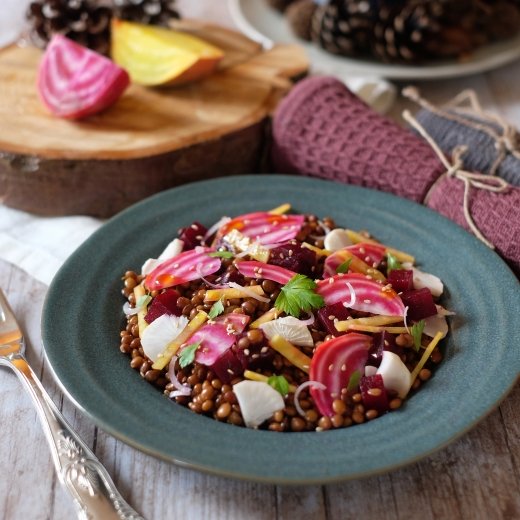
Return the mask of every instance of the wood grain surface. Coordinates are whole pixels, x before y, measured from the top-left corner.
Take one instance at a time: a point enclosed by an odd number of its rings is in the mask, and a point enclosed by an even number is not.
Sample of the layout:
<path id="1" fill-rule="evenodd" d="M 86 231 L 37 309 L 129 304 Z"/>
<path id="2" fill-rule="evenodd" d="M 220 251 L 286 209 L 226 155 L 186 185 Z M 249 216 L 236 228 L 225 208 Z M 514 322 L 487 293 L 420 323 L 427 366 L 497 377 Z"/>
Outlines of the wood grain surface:
<path id="1" fill-rule="evenodd" d="M 217 72 L 205 80 L 173 88 L 147 88 L 133 84 L 115 104 L 106 111 L 81 121 L 70 121 L 49 115 L 39 100 L 35 86 L 38 65 L 42 52 L 36 48 L 11 46 L 0 51 L 0 187 L 0 200 L 8 206 L 45 215 L 83 214 L 107 217 L 148 196 L 179 184 L 218 176 L 252 172 L 258 170 L 265 139 L 265 126 L 268 116 L 292 84 L 290 78 L 301 75 L 308 70 L 308 59 L 297 45 L 281 45 L 265 51 L 257 44 L 233 30 L 194 20 L 181 20 L 174 25 L 179 28 L 206 39 L 220 47 L 226 53 Z"/>
<path id="2" fill-rule="evenodd" d="M 56 385 L 44 360 L 40 332 L 40 316 L 47 288 L 14 266 L 0 260 L 0 285 L 6 292 L 28 338 L 28 357 L 49 393 L 68 419 L 105 465 L 124 496 L 149 520 L 189 518 L 195 520 L 366 520 L 515 520 L 520 518 L 520 387 L 519 383 L 498 408 L 472 430 L 444 449 L 417 463 L 385 475 L 327 486 L 283 487 L 237 481 L 207 475 L 175 466 L 142 454 L 98 429 L 66 399 Z M 6 369 L 0 369 L 0 519 L 53 520 L 72 520 L 75 516 L 71 503 L 57 482 L 48 450 L 34 410 L 15 376 Z M 424 94 L 435 101 L 445 100 L 465 88 L 476 89 L 485 106 L 520 126 L 520 99 L 514 85 L 520 84 L 520 62 L 484 75 L 420 85 Z M 226 24 L 231 24 L 224 0 L 178 0 L 179 5 L 191 15 L 208 18 Z M 405 104 L 401 99 L 394 108 L 392 116 L 398 119 Z"/>
<path id="3" fill-rule="evenodd" d="M 245 482 L 210 476 L 157 460 L 134 449 L 106 434 L 78 411 L 62 394 L 50 374 L 42 349 L 39 320 L 47 288 L 14 266 L 0 260 L 0 282 L 28 338 L 27 357 L 49 393 L 69 421 L 105 465 L 120 490 L 133 506 L 149 520 L 185 517 L 196 520 L 286 520 L 297 519 L 330 520 L 370 519 L 379 520 L 497 519 L 514 520 L 520 518 L 520 384 L 516 387 L 500 407 L 474 429 L 453 444 L 420 462 L 389 474 L 326 486 L 285 487 Z M 74 509 L 55 476 L 48 448 L 34 408 L 17 379 L 8 369 L 0 369 L 0 422 L 2 429 L 0 440 L 0 518 L 8 520 L 23 518 L 30 520 L 69 520 L 74 518 Z"/>

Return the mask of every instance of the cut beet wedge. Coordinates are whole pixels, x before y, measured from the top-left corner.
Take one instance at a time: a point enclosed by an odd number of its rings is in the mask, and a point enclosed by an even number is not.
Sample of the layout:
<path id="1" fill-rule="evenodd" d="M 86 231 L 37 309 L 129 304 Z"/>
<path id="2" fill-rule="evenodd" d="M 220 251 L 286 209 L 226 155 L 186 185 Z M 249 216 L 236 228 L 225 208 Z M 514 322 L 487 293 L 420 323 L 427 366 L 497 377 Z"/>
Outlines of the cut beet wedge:
<path id="1" fill-rule="evenodd" d="M 297 273 L 284 268 L 255 261 L 244 261 L 235 263 L 239 272 L 244 276 L 251 278 L 258 278 L 270 280 L 284 285 L 290 281 Z"/>
<path id="2" fill-rule="evenodd" d="M 91 50 L 84 47 L 61 35 L 55 35 L 48 46 L 39 67 L 37 85 L 39 95 L 43 103 L 50 112 L 56 116 L 68 119 L 79 119 L 96 114 L 106 109 L 115 103 L 123 93 L 130 83 L 129 76 L 126 71 L 107 58 Z"/>
<path id="3" fill-rule="evenodd" d="M 360 243 L 344 248 L 349 251 L 357 257 L 374 268 L 378 267 L 384 258 L 386 250 L 385 247 L 377 244 L 365 243 Z"/>
<path id="4" fill-rule="evenodd" d="M 360 311 L 367 312 L 378 315 L 395 316 L 404 316 L 405 311 L 405 307 L 401 299 L 395 291 L 389 286 L 374 281 L 362 275 L 353 273 L 341 274 L 319 281 L 317 284 L 316 292 L 323 297 L 327 305 L 332 305 L 339 302 L 343 303 L 345 307 Z"/>
<path id="5" fill-rule="evenodd" d="M 133 82 L 139 84 L 147 86 L 170 85 L 177 85 L 200 80 L 214 73 L 224 54 L 220 49 L 190 34 L 161 27 L 113 19 L 111 28 L 112 32 L 111 51 L 114 61 L 128 70 Z"/>
<path id="6" fill-rule="evenodd" d="M 221 259 L 217 257 L 211 257 L 207 254 L 213 252 L 212 248 L 196 247 L 195 249 L 184 252 L 162 263 L 147 276 L 145 280 L 145 286 L 150 290 L 158 290 L 192 281 L 214 273 L 220 269 L 221 263 Z"/>
<path id="7" fill-rule="evenodd" d="M 321 414 L 328 416 L 334 415 L 332 404 L 335 399 L 341 399 L 341 391 L 348 387 L 352 375 L 357 371 L 362 375 L 368 358 L 369 351 L 372 346 L 372 338 L 367 335 L 356 333 L 350 333 L 322 343 L 315 351 L 310 367 L 309 380 L 319 382 L 326 386 L 326 390 L 311 386 L 310 392 Z"/>
<path id="8" fill-rule="evenodd" d="M 304 215 L 276 215 L 266 212 L 257 212 L 243 215 L 233 219 L 220 228 L 217 235 L 219 238 L 224 236 L 231 231 L 235 229 L 243 235 L 248 237 L 263 245 L 278 244 L 294 239 L 301 229 L 304 222 Z"/>
<path id="9" fill-rule="evenodd" d="M 197 350 L 195 360 L 199 363 L 210 366 L 226 351 L 236 342 L 239 335 L 243 332 L 251 317 L 243 314 L 231 313 L 227 315 L 217 317 L 213 322 L 205 324 L 190 338 L 190 343 L 195 343 L 200 342 L 200 346 Z"/>

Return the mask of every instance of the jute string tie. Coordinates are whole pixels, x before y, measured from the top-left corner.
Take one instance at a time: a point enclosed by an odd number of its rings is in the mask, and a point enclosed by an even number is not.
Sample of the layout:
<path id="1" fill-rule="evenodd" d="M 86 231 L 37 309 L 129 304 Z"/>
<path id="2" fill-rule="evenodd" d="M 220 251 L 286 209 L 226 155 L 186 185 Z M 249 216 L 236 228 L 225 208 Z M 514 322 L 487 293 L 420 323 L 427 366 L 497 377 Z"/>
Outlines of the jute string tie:
<path id="1" fill-rule="evenodd" d="M 484 236 L 478 228 L 471 215 L 470 208 L 470 197 L 471 187 L 497 193 L 506 191 L 510 186 L 504 179 L 486 174 L 476 173 L 470 172 L 463 170 L 463 156 L 468 150 L 468 146 L 458 146 L 453 150 L 451 163 L 446 156 L 431 136 L 417 120 L 412 115 L 407 109 L 403 113 L 403 117 L 425 140 L 436 154 L 446 169 L 445 173 L 438 178 L 431 186 L 424 200 L 426 205 L 437 184 L 445 177 L 455 178 L 464 183 L 463 210 L 465 219 L 469 227 L 476 237 L 491 249 L 495 248 L 493 244 L 488 240 Z"/>

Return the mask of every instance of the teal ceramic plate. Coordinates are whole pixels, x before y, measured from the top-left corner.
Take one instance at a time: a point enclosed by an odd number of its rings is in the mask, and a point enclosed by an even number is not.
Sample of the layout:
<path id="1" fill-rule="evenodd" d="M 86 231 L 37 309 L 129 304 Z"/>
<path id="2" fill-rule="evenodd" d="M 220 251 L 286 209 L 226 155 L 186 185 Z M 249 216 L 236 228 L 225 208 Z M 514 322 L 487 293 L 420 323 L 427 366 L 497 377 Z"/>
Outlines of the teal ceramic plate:
<path id="1" fill-rule="evenodd" d="M 472 427 L 499 403 L 514 383 L 520 368 L 519 320 L 520 296 L 518 281 L 498 256 L 456 225 L 420 205 L 380 192 L 305 178 L 257 175 L 234 177 L 192 184 L 156 195 L 128 209 L 108 222 L 74 253 L 54 279 L 45 304 L 42 325 L 46 353 L 57 378 L 67 395 L 104 430 L 145 452 L 176 463 L 220 475 L 270 482 L 298 484 L 337 481 L 391 470 L 432 453 Z M 445 344 L 446 357 L 430 382 L 398 411 L 359 426 L 336 431 L 279 434 L 230 426 L 195 414 L 169 401 L 129 367 L 128 358 L 119 352 L 119 330 L 123 322 L 121 288 L 121 275 L 127 268 L 138 269 L 146 258 L 159 254 L 180 227 L 197 220 L 209 226 L 222 216 L 258 210 L 266 210 L 289 201 L 295 211 L 333 217 L 338 224 L 356 229 L 367 229 L 387 244 L 413 253 L 424 270 L 439 275 L 448 289 L 443 303 L 458 314 L 451 320 L 453 330 Z"/>

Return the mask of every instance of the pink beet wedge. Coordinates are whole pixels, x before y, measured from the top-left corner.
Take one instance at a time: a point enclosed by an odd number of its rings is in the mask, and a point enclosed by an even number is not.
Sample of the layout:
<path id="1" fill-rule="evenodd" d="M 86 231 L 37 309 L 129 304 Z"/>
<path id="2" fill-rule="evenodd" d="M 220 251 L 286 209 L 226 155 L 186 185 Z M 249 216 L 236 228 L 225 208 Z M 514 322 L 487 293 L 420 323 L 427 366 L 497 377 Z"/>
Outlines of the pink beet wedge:
<path id="1" fill-rule="evenodd" d="M 101 112 L 116 102 L 128 86 L 130 82 L 127 72 L 107 58 L 89 49 L 84 47 L 61 35 L 55 35 L 48 46 L 39 67 L 37 85 L 40 98 L 49 111 L 56 116 L 68 119 L 80 119 Z"/>

